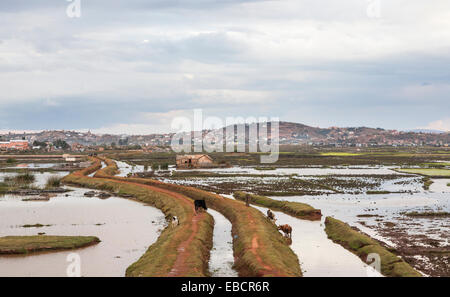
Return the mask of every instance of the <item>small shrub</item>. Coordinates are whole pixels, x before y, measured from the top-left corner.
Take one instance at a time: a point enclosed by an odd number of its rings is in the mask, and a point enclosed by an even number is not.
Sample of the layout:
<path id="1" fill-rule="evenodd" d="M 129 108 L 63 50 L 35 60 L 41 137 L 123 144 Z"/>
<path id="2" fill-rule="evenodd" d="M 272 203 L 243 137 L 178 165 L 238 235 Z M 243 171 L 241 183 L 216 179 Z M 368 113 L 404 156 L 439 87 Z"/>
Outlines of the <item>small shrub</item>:
<path id="1" fill-rule="evenodd" d="M 18 161 L 16 159 L 12 158 L 8 158 L 6 162 L 6 163 L 11 164 L 15 163 Z"/>
<path id="2" fill-rule="evenodd" d="M 48 188 L 53 188 L 60 187 L 61 183 L 61 178 L 60 178 L 56 176 L 52 176 L 47 179 L 46 186 Z"/>
<path id="3" fill-rule="evenodd" d="M 35 182 L 35 177 L 32 173 L 28 172 L 25 172 L 25 173 L 17 175 L 13 178 L 13 181 L 18 184 L 29 184 Z"/>

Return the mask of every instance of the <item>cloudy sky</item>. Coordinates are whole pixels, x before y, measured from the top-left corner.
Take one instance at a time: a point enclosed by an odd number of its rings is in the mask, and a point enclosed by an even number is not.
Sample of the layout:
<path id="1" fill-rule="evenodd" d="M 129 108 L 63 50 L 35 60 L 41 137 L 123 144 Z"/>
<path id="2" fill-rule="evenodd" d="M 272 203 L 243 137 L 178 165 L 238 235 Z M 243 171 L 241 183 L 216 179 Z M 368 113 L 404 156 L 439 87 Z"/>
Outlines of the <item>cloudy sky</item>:
<path id="1" fill-rule="evenodd" d="M 283 120 L 323 127 L 336 126 L 366 126 L 399 129 L 426 128 L 450 131 L 450 0 L 270 0 L 80 0 L 81 17 L 69 18 L 66 9 L 72 3 L 65 0 L 0 0 L 0 131 L 16 130 L 67 129 L 88 130 L 101 133 L 123 133 L 136 134 L 168 131 L 173 117 L 191 116 L 193 108 L 202 108 L 204 116 L 275 116 Z"/>

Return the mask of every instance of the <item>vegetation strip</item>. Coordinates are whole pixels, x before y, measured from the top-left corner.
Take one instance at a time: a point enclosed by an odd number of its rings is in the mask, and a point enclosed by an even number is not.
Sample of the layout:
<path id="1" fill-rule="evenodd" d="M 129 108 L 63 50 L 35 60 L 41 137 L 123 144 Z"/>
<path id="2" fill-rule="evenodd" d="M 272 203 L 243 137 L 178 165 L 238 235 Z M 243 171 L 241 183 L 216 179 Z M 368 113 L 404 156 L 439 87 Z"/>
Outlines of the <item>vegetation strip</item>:
<path id="1" fill-rule="evenodd" d="M 397 256 L 390 252 L 375 240 L 364 234 L 354 229 L 347 224 L 331 217 L 327 217 L 325 221 L 325 230 L 329 238 L 335 242 L 341 245 L 345 248 L 358 256 L 365 262 L 367 262 L 367 256 L 372 253 L 378 254 L 380 256 L 381 264 L 381 273 L 386 276 L 393 277 L 418 277 L 422 275 L 415 270 L 407 263 Z"/>
<path id="2" fill-rule="evenodd" d="M 278 231 L 274 225 L 268 221 L 262 213 L 255 209 L 247 207 L 240 201 L 229 199 L 219 195 L 194 188 L 165 183 L 148 179 L 128 178 L 128 180 L 158 187 L 186 195 L 192 199 L 198 199 L 205 200 L 208 206 L 224 215 L 232 224 L 233 245 L 235 260 L 234 268 L 238 271 L 240 276 L 302 276 L 299 263 L 297 256 L 288 246 L 285 239 Z"/>
<path id="3" fill-rule="evenodd" d="M 55 236 L 39 235 L 37 236 L 12 236 L 0 237 L 0 255 L 23 254 L 38 252 L 67 250 L 80 248 L 90 246 L 100 242 L 99 238 L 92 236 Z"/>
<path id="4" fill-rule="evenodd" d="M 233 194 L 236 200 L 246 201 L 246 197 L 249 197 L 249 203 L 269 208 L 276 211 L 280 211 L 289 215 L 302 219 L 311 220 L 311 221 L 320 220 L 322 216 L 321 210 L 313 208 L 313 207 L 307 204 L 296 202 L 282 201 L 276 200 L 263 196 L 256 195 L 238 191 Z"/>
<path id="5" fill-rule="evenodd" d="M 421 217 L 425 218 L 444 217 L 450 217 L 450 213 L 448 212 L 411 212 L 407 213 L 402 213 L 403 215 L 411 217 Z"/>
<path id="6" fill-rule="evenodd" d="M 213 219 L 208 213 L 194 217 L 193 203 L 187 198 L 176 197 L 164 192 L 159 189 L 125 181 L 100 178 L 91 178 L 83 175 L 95 172 L 94 167 L 98 170 L 101 166 L 100 160 L 94 158 L 92 168 L 66 176 L 63 182 L 80 186 L 110 191 L 119 196 L 135 199 L 158 208 L 168 217 L 177 216 L 180 223 L 176 228 L 169 226 L 162 231 L 158 239 L 141 258 L 127 269 L 126 276 L 208 276 L 208 267 L 209 251 L 212 246 Z M 98 175 L 106 176 L 104 171 Z"/>
<path id="7" fill-rule="evenodd" d="M 416 174 L 429 177 L 436 178 L 449 178 L 450 176 L 450 169 L 429 168 L 399 168 L 394 170 L 401 173 L 405 173 Z"/>

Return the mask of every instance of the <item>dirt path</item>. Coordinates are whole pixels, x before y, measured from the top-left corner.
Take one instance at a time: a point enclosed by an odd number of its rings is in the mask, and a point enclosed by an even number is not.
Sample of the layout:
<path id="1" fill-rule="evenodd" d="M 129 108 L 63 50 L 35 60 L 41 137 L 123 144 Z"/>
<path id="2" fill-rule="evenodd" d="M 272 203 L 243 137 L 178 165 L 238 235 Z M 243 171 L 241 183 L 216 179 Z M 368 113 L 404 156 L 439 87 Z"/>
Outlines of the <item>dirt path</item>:
<path id="1" fill-rule="evenodd" d="M 106 179 L 111 181 L 128 184 L 139 187 L 149 189 L 149 190 L 169 195 L 175 198 L 180 200 L 180 202 L 191 208 L 192 212 L 188 212 L 187 222 L 190 222 L 190 226 L 191 233 L 187 240 L 183 241 L 177 248 L 177 257 L 173 266 L 171 270 L 167 276 L 175 277 L 186 276 L 186 274 L 189 269 L 188 265 L 186 263 L 190 255 L 187 249 L 191 243 L 197 235 L 198 231 L 198 222 L 204 219 L 205 215 L 206 214 L 202 213 L 195 215 L 195 208 L 192 200 L 187 197 L 183 195 L 169 190 L 156 187 L 148 185 L 115 179 Z"/>
<path id="2" fill-rule="evenodd" d="M 258 262 L 265 269 L 260 273 L 263 275 L 267 274 L 279 277 L 285 276 L 276 270 L 272 267 L 264 263 L 264 262 L 259 255 L 258 249 L 259 250 L 260 249 L 259 240 L 258 236 L 255 234 L 252 239 L 251 251 L 255 256 Z M 254 226 L 254 219 L 250 213 L 251 212 L 247 212 L 247 217 L 250 223 L 250 226 Z"/>

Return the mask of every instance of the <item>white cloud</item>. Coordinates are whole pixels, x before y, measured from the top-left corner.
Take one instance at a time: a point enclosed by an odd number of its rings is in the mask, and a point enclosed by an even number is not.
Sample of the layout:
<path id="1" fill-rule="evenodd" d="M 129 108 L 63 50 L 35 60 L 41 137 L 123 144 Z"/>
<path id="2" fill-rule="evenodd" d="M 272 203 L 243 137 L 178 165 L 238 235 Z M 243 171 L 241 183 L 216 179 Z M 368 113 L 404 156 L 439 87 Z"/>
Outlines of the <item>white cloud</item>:
<path id="1" fill-rule="evenodd" d="M 450 118 L 447 118 L 443 119 L 431 122 L 428 125 L 424 127 L 420 127 L 419 129 L 420 129 L 439 130 L 440 131 L 450 132 Z"/>

